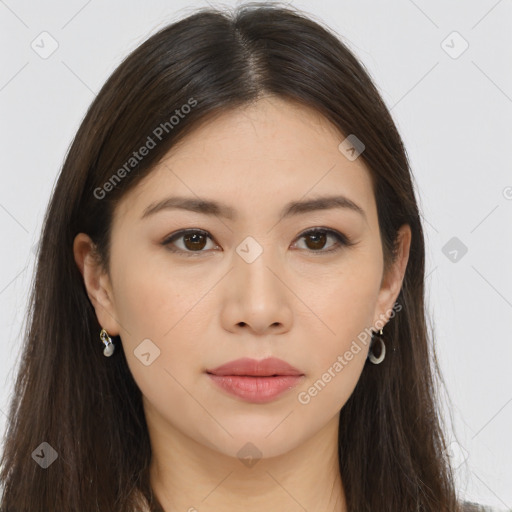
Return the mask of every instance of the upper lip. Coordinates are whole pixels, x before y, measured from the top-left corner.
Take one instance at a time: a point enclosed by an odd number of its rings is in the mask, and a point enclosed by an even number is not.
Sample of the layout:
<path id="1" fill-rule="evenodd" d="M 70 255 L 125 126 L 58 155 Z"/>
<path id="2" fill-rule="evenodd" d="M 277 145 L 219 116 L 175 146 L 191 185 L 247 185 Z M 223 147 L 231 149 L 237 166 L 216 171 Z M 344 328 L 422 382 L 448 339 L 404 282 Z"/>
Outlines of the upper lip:
<path id="1" fill-rule="evenodd" d="M 286 362 L 278 358 L 270 357 L 262 360 L 258 360 L 249 358 L 243 358 L 231 361 L 216 368 L 205 370 L 209 373 L 224 376 L 228 375 L 249 376 L 272 376 L 276 375 L 285 376 L 299 376 L 304 374 Z"/>

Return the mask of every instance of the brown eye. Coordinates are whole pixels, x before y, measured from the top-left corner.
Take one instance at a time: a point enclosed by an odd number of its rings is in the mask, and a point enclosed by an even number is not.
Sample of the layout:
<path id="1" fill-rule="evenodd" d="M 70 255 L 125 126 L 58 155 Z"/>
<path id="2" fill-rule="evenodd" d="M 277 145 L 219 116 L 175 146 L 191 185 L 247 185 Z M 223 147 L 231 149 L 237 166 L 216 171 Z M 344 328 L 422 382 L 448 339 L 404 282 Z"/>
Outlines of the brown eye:
<path id="1" fill-rule="evenodd" d="M 311 243 L 306 242 L 307 248 L 314 250 L 318 250 L 322 249 L 325 245 L 328 238 L 324 231 L 319 233 L 317 232 L 304 236 Z"/>
<path id="2" fill-rule="evenodd" d="M 312 253 L 324 254 L 336 252 L 345 246 L 350 246 L 354 244 L 348 237 L 334 230 L 320 228 L 316 228 L 303 233 L 297 238 L 305 240 L 305 247 L 298 247 Z M 211 252 L 205 248 L 209 241 L 213 241 L 211 235 L 206 231 L 195 229 L 189 229 L 175 233 L 162 242 L 162 245 L 167 246 L 170 251 L 182 254 L 186 256 L 198 256 L 204 253 Z M 329 239 L 334 239 L 334 243 L 327 245 Z"/>
<path id="3" fill-rule="evenodd" d="M 190 250 L 195 251 L 203 249 L 206 244 L 206 239 L 205 235 L 196 233 L 191 233 L 193 234 L 188 234 L 183 236 L 184 246 Z"/>
<path id="4" fill-rule="evenodd" d="M 186 231 L 181 231 L 172 235 L 161 243 L 163 246 L 169 246 L 170 251 L 182 253 L 188 256 L 190 255 L 195 256 L 193 253 L 201 254 L 200 253 L 209 252 L 205 250 L 208 240 L 212 240 L 210 235 L 206 232 L 201 230 L 188 230 Z M 179 245 L 178 242 L 182 242 Z"/>
<path id="5" fill-rule="evenodd" d="M 316 228 L 308 231 L 299 236 L 299 239 L 304 239 L 306 247 L 305 249 L 311 252 L 316 252 L 322 254 L 334 252 L 341 249 L 344 246 L 354 245 L 346 236 L 336 231 L 329 229 Z M 330 244 L 327 249 L 324 249 L 328 242 L 329 238 L 334 239 L 335 243 Z"/>

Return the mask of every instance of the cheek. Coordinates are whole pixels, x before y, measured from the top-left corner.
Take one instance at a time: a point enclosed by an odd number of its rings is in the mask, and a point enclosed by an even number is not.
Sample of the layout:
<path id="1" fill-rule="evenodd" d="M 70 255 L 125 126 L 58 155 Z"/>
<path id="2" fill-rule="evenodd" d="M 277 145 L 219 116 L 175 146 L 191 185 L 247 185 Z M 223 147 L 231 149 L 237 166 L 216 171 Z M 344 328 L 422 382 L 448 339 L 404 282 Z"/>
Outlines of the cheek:
<path id="1" fill-rule="evenodd" d="M 308 298 L 304 302 L 316 315 L 320 321 L 318 326 L 322 328 L 322 337 L 332 349 L 342 350 L 344 345 L 366 328 L 371 328 L 375 307 L 379 294 L 381 275 L 381 266 L 374 256 L 359 252 L 351 257 L 344 260 L 338 266 L 330 268 L 327 273 L 318 273 L 309 281 L 303 281 L 301 296 Z"/>
<path id="2" fill-rule="evenodd" d="M 183 386 L 190 387 L 192 379 L 200 375 L 202 356 L 200 343 L 207 326 L 207 316 L 204 309 L 206 302 L 200 300 L 207 290 L 197 286 L 190 285 L 194 280 L 193 276 L 187 275 L 150 258 L 138 258 L 136 253 L 131 252 L 130 257 L 117 259 L 116 274 L 112 277 L 115 284 L 115 298 L 117 318 L 121 325 L 121 339 L 129 368 L 138 386 L 151 403 L 160 404 L 165 408 L 178 401 L 181 407 L 187 408 L 187 400 L 180 401 L 183 391 Z"/>
<path id="3" fill-rule="evenodd" d="M 332 410 L 333 404 L 343 405 L 355 387 L 365 363 L 368 350 L 375 306 L 377 301 L 381 276 L 379 262 L 369 252 L 365 254 L 358 253 L 357 258 L 348 259 L 334 271 L 326 275 L 316 275 L 315 287 L 308 285 L 301 293 L 308 298 L 307 304 L 317 317 L 318 322 L 311 335 L 317 342 L 313 343 L 309 340 L 308 358 L 311 364 L 312 374 L 301 390 L 306 392 L 302 403 L 313 401 Z"/>
<path id="4" fill-rule="evenodd" d="M 298 390 L 296 399 L 301 412 L 306 417 L 310 417 L 313 422 L 326 421 L 341 410 L 351 395 L 359 379 L 366 360 L 366 352 L 358 346 L 357 353 L 339 351 L 333 354 L 326 364 L 316 375 L 312 375 L 310 379 Z M 350 353 L 350 359 L 345 358 Z"/>
<path id="5" fill-rule="evenodd" d="M 118 252 L 118 257 L 115 268 L 117 273 L 113 276 L 115 291 L 116 314 L 126 337 L 134 342 L 138 339 L 150 338 L 160 340 L 168 335 L 200 298 L 197 287 L 190 284 L 193 280 L 193 276 L 185 276 L 168 261 L 160 256 L 154 257 L 150 251 L 140 249 L 125 253 Z"/>
<path id="6" fill-rule="evenodd" d="M 372 305 L 376 299 L 375 286 L 368 282 L 363 286 L 360 280 L 355 287 L 343 287 L 349 280 L 340 280 L 323 299 L 323 304 L 318 301 L 311 308 L 322 312 L 324 321 L 328 328 L 322 324 L 316 329 L 316 335 L 311 336 L 316 342 L 310 342 L 307 352 L 310 370 L 307 380 L 297 393 L 297 402 L 302 408 L 302 414 L 316 422 L 326 421 L 343 407 L 355 388 L 365 364 L 370 341 L 371 323 L 373 310 Z"/>

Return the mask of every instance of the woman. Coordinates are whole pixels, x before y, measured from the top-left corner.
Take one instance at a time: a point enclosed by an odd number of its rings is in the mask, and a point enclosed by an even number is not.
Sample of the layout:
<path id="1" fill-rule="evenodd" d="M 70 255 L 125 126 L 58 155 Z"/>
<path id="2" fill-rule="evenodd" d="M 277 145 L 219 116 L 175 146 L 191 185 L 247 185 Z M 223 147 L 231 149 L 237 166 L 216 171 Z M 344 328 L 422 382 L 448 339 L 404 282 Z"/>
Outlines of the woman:
<path id="1" fill-rule="evenodd" d="M 364 68 L 334 34 L 291 8 L 255 4 L 239 8 L 234 15 L 206 9 L 159 31 L 128 56 L 108 80 L 87 112 L 64 163 L 45 218 L 23 356 L 12 403 L 2 462 L 2 512 L 185 510 L 452 511 L 464 509 L 457 501 L 439 417 L 435 386 L 438 368 L 425 321 L 423 233 L 405 150 L 391 117 Z"/>

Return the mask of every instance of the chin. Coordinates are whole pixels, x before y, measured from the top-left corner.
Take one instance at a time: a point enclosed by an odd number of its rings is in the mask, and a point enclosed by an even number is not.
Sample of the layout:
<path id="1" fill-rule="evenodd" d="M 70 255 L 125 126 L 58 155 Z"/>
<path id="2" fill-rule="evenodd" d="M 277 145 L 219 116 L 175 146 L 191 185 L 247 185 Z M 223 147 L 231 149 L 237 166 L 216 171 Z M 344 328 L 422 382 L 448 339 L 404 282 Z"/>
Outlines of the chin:
<path id="1" fill-rule="evenodd" d="M 240 460 L 263 459 L 280 456 L 294 449 L 304 441 L 301 433 L 279 424 L 286 417 L 284 413 L 278 421 L 265 422 L 259 426 L 253 423 L 249 425 L 248 419 L 244 420 L 246 426 L 242 427 L 221 423 L 231 433 L 232 437 L 222 428 L 217 429 L 217 435 L 213 439 L 211 430 L 202 434 L 209 436 L 202 439 L 201 443 L 226 456 L 236 458 Z M 272 427 L 268 428 L 270 423 Z"/>

